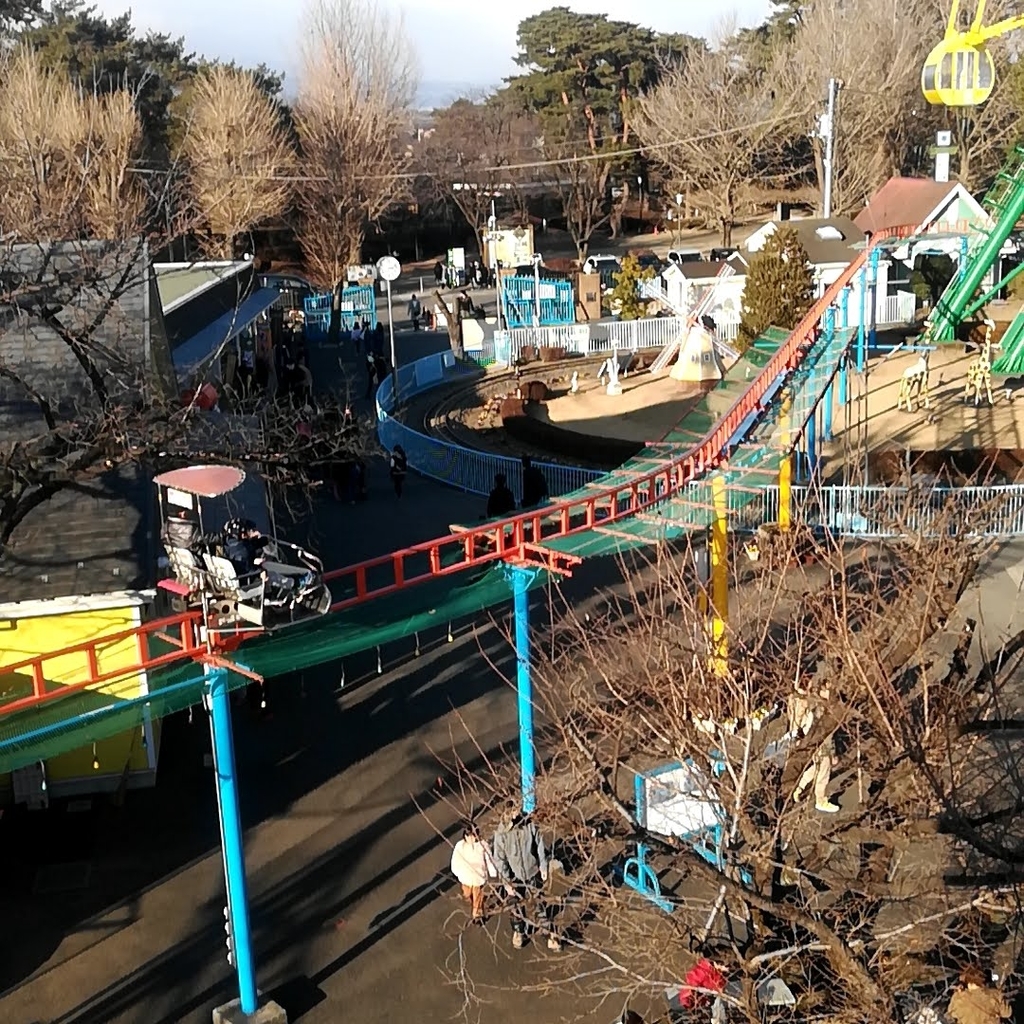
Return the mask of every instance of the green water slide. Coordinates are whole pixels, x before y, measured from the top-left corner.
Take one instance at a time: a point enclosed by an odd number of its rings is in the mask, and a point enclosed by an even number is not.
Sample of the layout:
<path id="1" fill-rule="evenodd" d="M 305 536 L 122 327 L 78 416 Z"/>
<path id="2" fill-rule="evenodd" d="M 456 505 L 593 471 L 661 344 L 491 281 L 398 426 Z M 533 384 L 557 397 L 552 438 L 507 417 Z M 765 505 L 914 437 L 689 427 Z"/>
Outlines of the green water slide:
<path id="1" fill-rule="evenodd" d="M 938 343 L 955 341 L 957 328 L 961 322 L 977 311 L 1017 274 L 1009 275 L 980 297 L 977 293 L 987 272 L 997 263 L 1001 249 L 1024 214 L 1024 147 L 1015 145 L 981 204 L 996 222 L 989 232 L 980 234 L 971 241 L 964 267 L 960 268 L 944 292 L 929 319 L 930 340 Z"/>

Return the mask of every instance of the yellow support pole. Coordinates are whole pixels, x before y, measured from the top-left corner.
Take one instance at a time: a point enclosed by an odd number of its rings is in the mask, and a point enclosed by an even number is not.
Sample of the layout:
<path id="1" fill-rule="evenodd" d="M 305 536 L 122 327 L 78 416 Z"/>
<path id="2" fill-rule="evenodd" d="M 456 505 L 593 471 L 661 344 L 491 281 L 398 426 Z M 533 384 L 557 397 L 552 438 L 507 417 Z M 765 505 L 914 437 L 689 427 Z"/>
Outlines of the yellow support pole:
<path id="1" fill-rule="evenodd" d="M 711 569 L 712 611 L 711 634 L 711 669 L 716 675 L 723 676 L 728 672 L 728 640 L 727 635 L 729 578 L 728 573 L 728 537 L 727 516 L 728 510 L 725 478 L 720 472 L 712 477 L 713 516 L 711 543 Z"/>
<path id="2" fill-rule="evenodd" d="M 779 516 L 778 523 L 780 530 L 789 532 L 792 524 L 792 486 L 793 464 L 792 454 L 789 450 L 792 442 L 791 435 L 791 411 L 792 399 L 788 391 L 783 395 L 780 418 L 780 444 L 783 449 L 784 454 L 780 462 L 778 479 L 779 487 Z"/>

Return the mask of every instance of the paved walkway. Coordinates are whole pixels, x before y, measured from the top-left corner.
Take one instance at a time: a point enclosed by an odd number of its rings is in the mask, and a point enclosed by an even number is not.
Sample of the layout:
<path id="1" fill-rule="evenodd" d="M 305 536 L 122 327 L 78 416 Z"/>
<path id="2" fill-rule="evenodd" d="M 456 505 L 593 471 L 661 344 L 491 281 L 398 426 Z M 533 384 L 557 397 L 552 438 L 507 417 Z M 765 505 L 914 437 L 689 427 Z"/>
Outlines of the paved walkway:
<path id="1" fill-rule="evenodd" d="M 345 1018 L 445 1020 L 458 1014 L 464 996 L 445 979 L 456 972 L 451 959 L 461 947 L 483 1006 L 479 1017 L 493 1024 L 564 1015 L 572 1008 L 521 993 L 510 1001 L 500 990 L 536 975 L 542 950 L 512 955 L 507 934 L 491 944 L 498 922 L 459 938 L 465 919 L 445 868 L 457 814 L 430 793 L 442 771 L 434 752 L 449 751 L 454 735 L 467 761 L 515 741 L 515 697 L 480 652 L 506 672 L 512 668 L 506 642 L 488 614 L 473 622 L 456 624 L 453 642 L 447 642 L 447 623 L 421 638 L 422 654 L 415 659 L 412 639 L 382 649 L 379 675 L 375 651 L 270 683 L 265 714 L 254 704 L 236 710 L 236 737 L 260 983 L 289 1010 L 291 1020 L 325 1024 Z M 212 1008 L 236 994 L 223 943 L 223 881 L 205 714 L 198 711 L 166 720 L 158 788 L 129 794 L 120 808 L 103 799 L 84 809 L 56 804 L 47 815 L 10 812 L 0 821 L 0 842 L 6 869 L 0 877 L 8 937 L 0 973 L 0 1019 L 17 1024 L 36 1022 L 208 1022 Z M 383 458 L 370 462 L 370 499 L 353 507 L 318 496 L 311 527 L 328 566 L 349 563 L 438 535 L 450 521 L 476 519 L 481 501 L 411 475 L 401 501 L 392 495 Z M 400 363 L 445 345 L 443 336 L 399 334 Z M 318 381 L 354 370 L 320 348 L 310 358 Z M 63 877 L 63 891 L 39 891 L 41 878 Z M 586 577 L 578 580 L 581 596 L 594 588 Z M 371 404 L 358 400 L 357 411 L 369 413 Z"/>

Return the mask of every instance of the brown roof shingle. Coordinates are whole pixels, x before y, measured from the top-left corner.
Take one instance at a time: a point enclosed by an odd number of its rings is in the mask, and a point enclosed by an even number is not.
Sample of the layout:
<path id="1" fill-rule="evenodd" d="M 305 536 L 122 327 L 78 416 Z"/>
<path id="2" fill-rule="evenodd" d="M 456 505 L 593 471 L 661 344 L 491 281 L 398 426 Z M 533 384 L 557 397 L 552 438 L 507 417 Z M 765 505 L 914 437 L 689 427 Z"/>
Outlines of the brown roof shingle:
<path id="1" fill-rule="evenodd" d="M 957 189 L 957 182 L 937 182 L 931 179 L 899 177 L 892 177 L 869 199 L 868 203 L 855 219 L 857 226 L 864 232 L 875 232 L 888 228 L 906 226 L 921 227 L 936 208 Z"/>

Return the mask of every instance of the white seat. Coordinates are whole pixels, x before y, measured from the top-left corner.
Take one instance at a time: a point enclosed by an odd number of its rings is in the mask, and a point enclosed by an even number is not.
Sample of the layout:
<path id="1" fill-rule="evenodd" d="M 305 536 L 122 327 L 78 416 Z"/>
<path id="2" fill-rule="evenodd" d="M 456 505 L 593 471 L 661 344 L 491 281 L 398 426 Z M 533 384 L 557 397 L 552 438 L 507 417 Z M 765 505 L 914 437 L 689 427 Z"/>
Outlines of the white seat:
<path id="1" fill-rule="evenodd" d="M 215 586 L 240 600 L 247 600 L 258 599 L 262 596 L 263 584 L 261 575 L 258 571 L 254 573 L 244 581 L 240 580 L 234 565 L 225 557 L 209 554 L 203 554 Z"/>
<path id="2" fill-rule="evenodd" d="M 200 587 L 202 576 L 202 571 L 193 552 L 187 549 L 169 547 L 167 549 L 168 562 L 175 576 L 183 583 L 195 589 Z"/>

